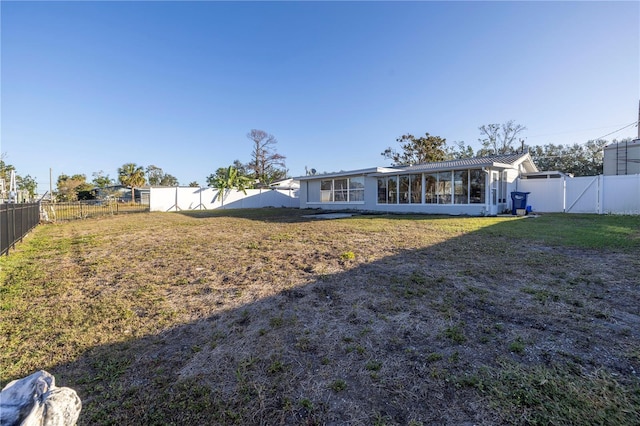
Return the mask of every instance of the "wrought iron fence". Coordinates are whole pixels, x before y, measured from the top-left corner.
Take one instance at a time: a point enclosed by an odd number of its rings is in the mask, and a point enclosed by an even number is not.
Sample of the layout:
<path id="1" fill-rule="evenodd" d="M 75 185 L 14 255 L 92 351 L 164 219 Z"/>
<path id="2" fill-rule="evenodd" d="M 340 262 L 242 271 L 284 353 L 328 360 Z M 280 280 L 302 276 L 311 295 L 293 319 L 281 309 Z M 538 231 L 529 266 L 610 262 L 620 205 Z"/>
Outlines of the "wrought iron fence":
<path id="1" fill-rule="evenodd" d="M 53 203 L 42 203 L 41 208 L 42 221 L 59 221 L 83 219 L 94 217 L 118 214 L 149 211 L 149 206 L 136 203 L 124 203 L 113 201 L 96 201 L 92 202 L 75 202 Z"/>
<path id="2" fill-rule="evenodd" d="M 31 230 L 41 221 L 50 222 L 72 220 L 109 215 L 149 211 L 149 206 L 141 204 L 122 203 L 113 201 L 103 202 L 80 202 L 58 203 L 39 202 L 33 203 L 10 203 L 0 204 L 0 255 L 6 254 Z"/>
<path id="3" fill-rule="evenodd" d="M 0 255 L 8 254 L 10 248 L 13 248 L 17 242 L 21 241 L 24 236 L 39 223 L 40 215 L 39 203 L 6 203 L 0 205 Z"/>

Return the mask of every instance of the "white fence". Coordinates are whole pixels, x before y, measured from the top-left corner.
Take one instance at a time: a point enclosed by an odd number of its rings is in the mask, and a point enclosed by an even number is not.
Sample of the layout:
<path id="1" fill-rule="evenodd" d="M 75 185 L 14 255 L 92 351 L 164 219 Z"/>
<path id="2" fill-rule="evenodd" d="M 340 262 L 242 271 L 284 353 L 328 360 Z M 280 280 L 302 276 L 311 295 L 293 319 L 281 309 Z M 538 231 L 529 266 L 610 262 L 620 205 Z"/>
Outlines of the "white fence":
<path id="1" fill-rule="evenodd" d="M 542 179 L 518 179 L 518 191 L 529 192 L 527 204 L 532 206 L 534 212 L 594 213 L 601 214 L 640 214 L 640 174 L 633 175 L 605 176 L 606 175 L 573 178 L 569 177 Z"/>
<path id="2" fill-rule="evenodd" d="M 172 211 L 191 210 L 253 208 L 270 207 L 299 207 L 298 190 L 255 189 L 247 190 L 246 196 L 242 191 L 227 190 L 221 200 L 218 196 L 218 190 L 211 188 L 177 187 L 150 187 L 150 211 Z"/>

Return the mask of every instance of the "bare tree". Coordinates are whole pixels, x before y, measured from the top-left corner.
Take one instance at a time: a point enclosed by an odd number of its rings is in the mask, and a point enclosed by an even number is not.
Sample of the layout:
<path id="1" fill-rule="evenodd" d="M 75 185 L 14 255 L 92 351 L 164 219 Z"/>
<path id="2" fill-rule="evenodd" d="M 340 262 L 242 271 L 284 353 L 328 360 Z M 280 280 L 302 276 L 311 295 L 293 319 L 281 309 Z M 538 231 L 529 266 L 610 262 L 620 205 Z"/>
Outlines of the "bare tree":
<path id="1" fill-rule="evenodd" d="M 510 120 L 503 124 L 493 124 L 483 125 L 479 127 L 480 132 L 483 138 L 479 139 L 483 147 L 478 153 L 479 156 L 495 155 L 512 153 L 516 151 L 513 144 L 517 136 L 527 128 L 523 125 L 517 124 L 514 120 Z"/>
<path id="2" fill-rule="evenodd" d="M 277 153 L 275 147 L 277 140 L 274 136 L 258 129 L 253 129 L 246 135 L 253 143 L 253 148 L 251 156 L 251 161 L 247 164 L 247 168 L 252 172 L 253 177 L 263 185 L 267 185 L 276 180 L 285 178 L 287 173 L 285 163 L 286 157 Z"/>

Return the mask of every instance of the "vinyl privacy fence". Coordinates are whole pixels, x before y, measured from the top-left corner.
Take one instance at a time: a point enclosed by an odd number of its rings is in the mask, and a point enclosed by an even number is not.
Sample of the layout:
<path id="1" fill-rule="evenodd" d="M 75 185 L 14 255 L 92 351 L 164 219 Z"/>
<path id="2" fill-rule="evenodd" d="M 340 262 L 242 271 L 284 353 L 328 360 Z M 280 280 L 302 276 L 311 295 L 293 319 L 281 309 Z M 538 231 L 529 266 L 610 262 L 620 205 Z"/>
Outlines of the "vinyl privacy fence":
<path id="1" fill-rule="evenodd" d="M 150 192 L 149 211 L 176 211 L 225 209 L 276 207 L 299 207 L 298 191 L 293 189 L 284 190 L 278 189 L 255 189 L 247 190 L 245 195 L 242 191 L 232 190 L 224 191 L 222 198 L 218 197 L 218 190 L 211 188 L 177 187 L 151 187 Z"/>
<path id="2" fill-rule="evenodd" d="M 604 175 L 572 178 L 565 176 L 558 178 L 536 179 L 518 179 L 518 191 L 529 192 L 528 201 L 534 212 L 593 213 L 600 214 L 640 214 L 640 174 L 614 176 Z"/>

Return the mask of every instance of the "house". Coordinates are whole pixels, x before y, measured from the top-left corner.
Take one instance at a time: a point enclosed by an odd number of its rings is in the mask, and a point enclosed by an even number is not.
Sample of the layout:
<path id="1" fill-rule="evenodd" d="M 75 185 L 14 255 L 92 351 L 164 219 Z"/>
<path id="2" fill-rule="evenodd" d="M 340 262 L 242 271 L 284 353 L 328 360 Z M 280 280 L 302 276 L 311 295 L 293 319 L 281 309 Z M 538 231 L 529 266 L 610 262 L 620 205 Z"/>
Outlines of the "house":
<path id="1" fill-rule="evenodd" d="M 131 188 L 123 185 L 113 185 L 102 188 L 98 187 L 93 188 L 91 191 L 94 198 L 100 200 L 111 199 L 127 203 L 131 203 Z M 150 187 L 146 186 L 139 188 L 134 188 L 135 202 L 147 205 L 149 204 Z"/>
<path id="2" fill-rule="evenodd" d="M 270 184 L 269 183 L 269 188 L 273 189 L 284 190 L 298 190 L 300 186 L 300 182 L 296 179 L 290 178 L 274 182 Z"/>
<path id="3" fill-rule="evenodd" d="M 379 167 L 318 175 L 304 176 L 297 178 L 300 182 L 300 208 L 318 208 L 336 210 L 356 210 L 401 213 L 418 213 L 468 215 L 495 215 L 511 209 L 511 191 L 517 191 L 517 179 L 521 174 L 539 172 L 528 152 L 404 166 Z"/>
<path id="4" fill-rule="evenodd" d="M 640 174 L 640 138 L 630 141 L 623 141 L 610 144 L 604 147 L 603 174 L 608 176 L 613 175 L 623 175 Z"/>

